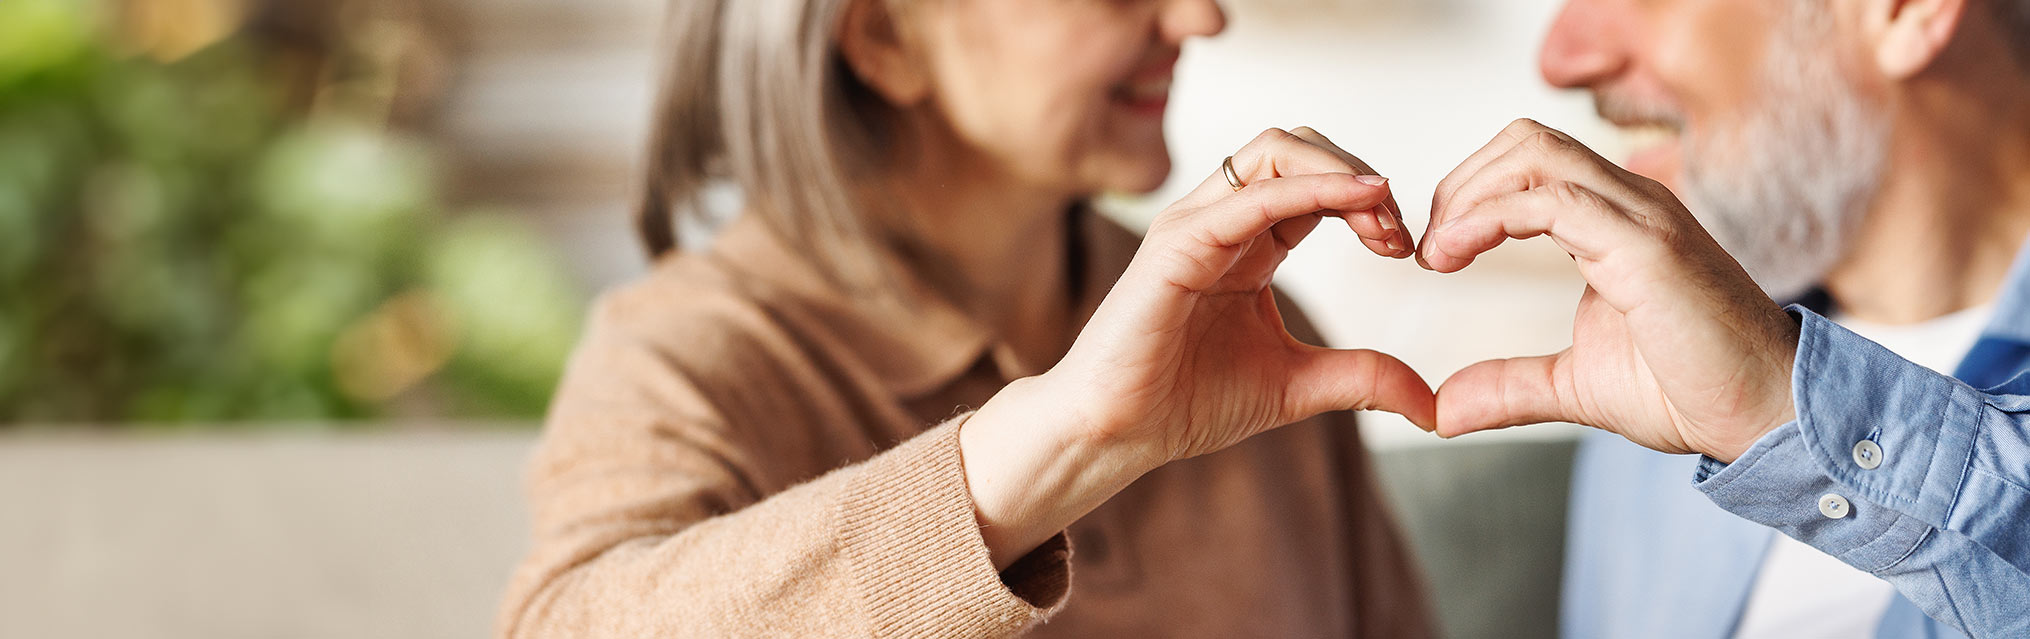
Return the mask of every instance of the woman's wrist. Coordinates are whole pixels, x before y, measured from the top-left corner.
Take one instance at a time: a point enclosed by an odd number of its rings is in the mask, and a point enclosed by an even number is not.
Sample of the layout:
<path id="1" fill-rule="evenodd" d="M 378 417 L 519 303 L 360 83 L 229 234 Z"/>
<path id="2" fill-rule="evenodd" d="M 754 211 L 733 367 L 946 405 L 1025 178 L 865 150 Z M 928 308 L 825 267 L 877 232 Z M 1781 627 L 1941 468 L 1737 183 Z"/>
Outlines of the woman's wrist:
<path id="1" fill-rule="evenodd" d="M 993 397 L 960 427 L 961 455 L 979 526 L 998 570 L 1008 566 L 1160 464 L 1144 447 L 1109 438 L 1078 410 L 1077 390 L 1061 388 L 1047 375 L 1016 380 Z"/>

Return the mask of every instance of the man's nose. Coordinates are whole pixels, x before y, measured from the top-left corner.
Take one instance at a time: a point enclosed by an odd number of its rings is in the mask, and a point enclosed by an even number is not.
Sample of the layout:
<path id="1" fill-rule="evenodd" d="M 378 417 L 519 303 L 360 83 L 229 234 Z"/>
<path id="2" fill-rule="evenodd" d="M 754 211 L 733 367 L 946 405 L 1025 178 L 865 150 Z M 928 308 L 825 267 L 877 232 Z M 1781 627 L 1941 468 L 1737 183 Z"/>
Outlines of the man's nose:
<path id="1" fill-rule="evenodd" d="M 1180 43 L 1187 38 L 1211 36 L 1222 32 L 1226 25 L 1226 16 L 1221 6 L 1214 0 L 1171 0 L 1165 4 L 1160 20 L 1160 30 L 1165 40 Z"/>
<path id="2" fill-rule="evenodd" d="M 1613 20 L 1611 3 L 1600 0 L 1570 0 L 1562 9 L 1552 25 L 1540 53 L 1540 72 L 1549 84 L 1562 88 L 1575 88 L 1595 85 L 1621 69 L 1625 59 L 1619 44 L 1623 34 L 1614 31 L 1622 21 Z"/>

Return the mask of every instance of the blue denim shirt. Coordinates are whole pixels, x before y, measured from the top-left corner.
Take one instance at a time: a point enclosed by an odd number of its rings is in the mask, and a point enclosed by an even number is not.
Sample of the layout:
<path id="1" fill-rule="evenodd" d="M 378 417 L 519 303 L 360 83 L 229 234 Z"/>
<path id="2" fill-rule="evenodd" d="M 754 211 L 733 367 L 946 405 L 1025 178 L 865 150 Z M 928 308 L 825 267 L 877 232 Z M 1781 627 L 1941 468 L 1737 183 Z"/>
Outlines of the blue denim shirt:
<path id="1" fill-rule="evenodd" d="M 1601 432 L 1587 436 L 1575 469 L 1562 614 L 1564 636 L 1577 639 L 1601 637 L 1729 637 L 1739 620 L 1774 529 L 1889 581 L 1899 592 L 1878 628 L 1877 637 L 2030 637 L 2030 429 L 2030 376 L 2019 376 L 2030 364 L 2030 251 L 2025 251 L 2012 270 L 1989 326 L 1951 378 L 1918 366 L 1798 305 L 1790 308 L 1803 322 L 1792 389 L 1798 419 L 1767 435 L 1731 465 L 1707 458 L 1656 454 Z M 1856 445 L 1865 439 L 1881 449 L 1878 467 L 1866 469 L 1856 457 Z M 1822 515 L 1818 502 L 1826 495 L 1838 495 L 1850 505 L 1844 518 Z"/>

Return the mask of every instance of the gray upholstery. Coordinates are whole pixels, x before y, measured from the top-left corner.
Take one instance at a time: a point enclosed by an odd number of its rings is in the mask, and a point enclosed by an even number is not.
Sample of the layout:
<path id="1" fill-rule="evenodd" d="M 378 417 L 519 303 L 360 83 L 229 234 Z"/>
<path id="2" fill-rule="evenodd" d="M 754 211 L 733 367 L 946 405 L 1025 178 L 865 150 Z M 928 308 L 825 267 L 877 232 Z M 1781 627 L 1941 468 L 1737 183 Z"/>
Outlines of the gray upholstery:
<path id="1" fill-rule="evenodd" d="M 223 435 L 130 439 L 9 436 L 0 444 L 0 637 L 315 638 L 435 638 L 487 636 L 497 598 L 526 537 L 518 476 L 533 435 L 528 430 L 416 433 L 412 430 L 368 435 Z M 1456 637 L 1536 637 L 1552 635 L 1570 443 L 1506 440 L 1398 448 L 1378 454 L 1387 484 L 1428 571 L 1446 628 Z"/>
<path id="2" fill-rule="evenodd" d="M 1566 505 L 1574 442 L 1567 440 L 1507 440 L 1485 443 L 1465 441 L 1443 445 L 1392 450 L 1377 455 L 1384 482 L 1425 570 L 1444 630 L 1453 638 L 1518 638 L 1555 637 Z"/>

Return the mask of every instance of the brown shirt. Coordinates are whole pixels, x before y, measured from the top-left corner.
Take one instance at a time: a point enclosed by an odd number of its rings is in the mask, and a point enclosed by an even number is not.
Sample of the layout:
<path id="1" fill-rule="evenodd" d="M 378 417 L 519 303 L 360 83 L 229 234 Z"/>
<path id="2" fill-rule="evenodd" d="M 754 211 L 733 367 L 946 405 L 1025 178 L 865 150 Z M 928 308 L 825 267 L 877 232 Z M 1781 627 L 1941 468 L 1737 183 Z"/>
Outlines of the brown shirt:
<path id="1" fill-rule="evenodd" d="M 1421 584 L 1379 494 L 1350 412 L 1326 415 L 1255 437 L 1227 451 L 1167 465 L 1146 476 L 1005 572 L 995 572 L 974 518 L 955 437 L 967 413 L 1013 379 L 1040 371 L 1014 370 L 1009 351 L 916 276 L 900 269 L 901 304 L 843 293 L 761 223 L 744 218 L 725 229 L 711 251 L 662 259 L 647 278 L 603 296 L 561 386 L 530 472 L 535 547 L 510 586 L 498 628 L 505 637 L 879 636 L 884 637 L 1418 637 L 1433 634 Z M 1078 213 L 1072 223 L 1075 296 L 1081 326 L 1125 268 L 1140 240 L 1096 215 Z M 1302 316 L 1285 307 L 1294 335 L 1315 342 Z"/>

